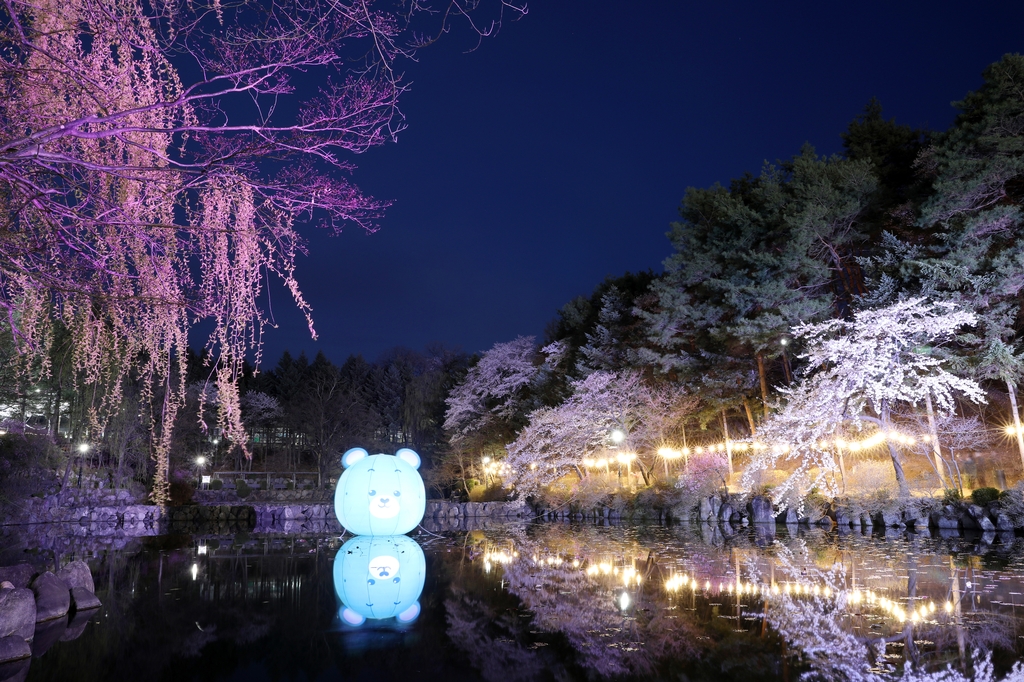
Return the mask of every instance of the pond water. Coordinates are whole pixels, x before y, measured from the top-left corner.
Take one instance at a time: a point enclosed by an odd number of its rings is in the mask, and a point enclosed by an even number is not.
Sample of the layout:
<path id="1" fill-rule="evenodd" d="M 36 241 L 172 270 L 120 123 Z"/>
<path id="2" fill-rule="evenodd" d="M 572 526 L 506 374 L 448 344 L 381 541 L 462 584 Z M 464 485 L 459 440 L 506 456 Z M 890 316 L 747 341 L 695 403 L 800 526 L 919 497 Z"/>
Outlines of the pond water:
<path id="1" fill-rule="evenodd" d="M 327 536 L 225 534 L 161 536 L 114 545 L 85 536 L 43 551 L 32 537 L 5 536 L 0 558 L 51 566 L 82 558 L 91 565 L 103 607 L 86 622 L 47 636 L 53 642 L 17 677 L 31 682 L 76 680 L 291 681 L 446 679 L 487 681 L 633 679 L 795 680 L 807 671 L 823 679 L 877 680 L 901 675 L 909 662 L 918 669 L 975 675 L 988 656 L 1000 676 L 1024 655 L 1024 541 L 1012 535 L 939 538 L 909 534 L 839 534 L 810 529 L 775 534 L 745 529 L 727 536 L 712 526 L 632 527 L 533 524 L 450 534 L 414 532 L 408 540 L 356 539 Z"/>

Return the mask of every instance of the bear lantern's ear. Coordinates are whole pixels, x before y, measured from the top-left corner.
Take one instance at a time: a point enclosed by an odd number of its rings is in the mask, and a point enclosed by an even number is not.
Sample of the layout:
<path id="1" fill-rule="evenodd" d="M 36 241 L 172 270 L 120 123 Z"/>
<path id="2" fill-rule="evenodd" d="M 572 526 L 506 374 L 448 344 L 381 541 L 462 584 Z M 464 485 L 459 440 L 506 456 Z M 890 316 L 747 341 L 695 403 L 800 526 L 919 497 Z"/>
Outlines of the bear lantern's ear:
<path id="1" fill-rule="evenodd" d="M 421 461 L 419 455 L 414 450 L 407 448 L 402 448 L 397 451 L 395 456 L 409 464 L 415 469 L 419 468 Z"/>
<path id="2" fill-rule="evenodd" d="M 368 456 L 368 452 L 362 448 L 352 448 L 345 452 L 341 459 L 341 463 L 344 468 L 348 468 Z"/>

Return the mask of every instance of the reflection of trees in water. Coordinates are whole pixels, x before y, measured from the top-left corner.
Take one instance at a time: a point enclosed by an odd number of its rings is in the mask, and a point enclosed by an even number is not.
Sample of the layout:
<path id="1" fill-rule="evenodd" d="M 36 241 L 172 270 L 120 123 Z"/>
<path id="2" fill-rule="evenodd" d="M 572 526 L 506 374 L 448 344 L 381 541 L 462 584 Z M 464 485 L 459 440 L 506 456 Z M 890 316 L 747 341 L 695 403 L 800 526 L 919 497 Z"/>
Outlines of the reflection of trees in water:
<path id="1" fill-rule="evenodd" d="M 559 679 L 565 667 L 543 647 L 535 646 L 527 629 L 528 619 L 519 617 L 513 609 L 496 607 L 494 600 L 479 598 L 457 584 L 453 584 L 449 596 L 444 603 L 447 615 L 449 639 L 466 653 L 470 663 L 488 682 L 518 682 L 522 680 L 541 680 L 548 676 Z"/>
<path id="2" fill-rule="evenodd" d="M 728 621 L 716 619 L 717 609 L 702 598 L 699 610 L 666 588 L 665 581 L 675 569 L 671 560 L 662 565 L 649 550 L 646 538 L 584 528 L 568 533 L 554 528 L 512 538 L 481 537 L 465 558 L 474 560 L 475 574 L 463 567 L 463 578 L 453 581 L 447 603 L 450 640 L 465 651 L 487 680 L 507 679 L 514 665 L 527 672 L 542 664 L 550 671 L 565 671 L 567 663 L 556 663 L 551 655 L 565 649 L 572 669 L 603 677 L 674 675 L 683 670 L 703 676 L 712 670 L 749 679 L 777 676 L 778 641 L 738 629 Z M 502 611 L 494 611 L 492 594 L 499 579 L 504 592 L 517 598 Z M 699 554 L 692 559 L 706 571 L 710 571 L 710 559 Z"/>
<path id="3" fill-rule="evenodd" d="M 546 651 L 530 649 L 539 637 L 572 650 L 571 663 L 596 676 L 659 676 L 682 671 L 692 679 L 709 673 L 747 679 L 786 676 L 782 662 L 789 658 L 793 680 L 805 673 L 814 679 L 878 682 L 903 677 L 923 680 L 983 679 L 988 670 L 984 652 L 996 651 L 996 669 L 1004 675 L 1016 656 L 1013 650 L 1020 624 L 1007 607 L 1000 611 L 994 590 L 1020 590 L 1020 577 L 981 568 L 995 563 L 1005 569 L 1006 560 L 991 556 L 959 558 L 966 545 L 906 537 L 840 537 L 815 530 L 774 538 L 768 547 L 754 531 L 704 545 L 697 529 L 626 529 L 541 525 L 515 537 L 500 538 L 491 533 L 467 540 L 477 579 L 467 569 L 446 603 L 450 640 L 466 648 L 472 661 L 490 679 L 509 677 L 503 669 L 533 670 Z M 497 581 L 518 603 L 519 620 L 507 620 L 508 613 L 487 610 Z M 686 575 L 688 587 L 668 589 L 666 580 Z M 489 584 L 474 586 L 489 566 L 493 576 Z M 618 599 L 625 592 L 630 602 L 624 610 Z M 854 605 L 854 593 L 872 598 Z M 626 574 L 640 575 L 640 582 L 624 580 Z M 783 656 L 780 637 L 788 643 Z M 1013 554 L 1010 544 L 1002 552 Z"/>
<path id="4" fill-rule="evenodd" d="M 895 573 L 878 585 L 889 596 L 881 597 L 856 582 L 856 561 L 844 552 L 837 553 L 834 563 L 826 570 L 801 558 L 790 548 L 781 548 L 770 562 L 772 572 L 829 587 L 829 595 L 799 596 L 783 591 L 765 598 L 765 612 L 768 623 L 786 640 L 801 663 L 809 669 L 807 676 L 827 681 L 880 682 L 895 679 L 919 682 L 956 682 L 962 680 L 999 680 L 991 661 L 993 650 L 1012 650 L 1017 623 L 1011 614 L 988 611 L 967 619 L 964 614 L 963 573 L 949 556 L 950 573 L 946 595 L 920 595 L 917 551 L 904 552 L 898 559 L 905 573 Z M 1024 671 L 1017 662 L 1004 680 L 1024 680 Z M 756 557 L 747 565 L 750 573 L 758 576 L 764 569 Z M 936 609 L 933 597 L 947 596 L 942 610 Z"/>

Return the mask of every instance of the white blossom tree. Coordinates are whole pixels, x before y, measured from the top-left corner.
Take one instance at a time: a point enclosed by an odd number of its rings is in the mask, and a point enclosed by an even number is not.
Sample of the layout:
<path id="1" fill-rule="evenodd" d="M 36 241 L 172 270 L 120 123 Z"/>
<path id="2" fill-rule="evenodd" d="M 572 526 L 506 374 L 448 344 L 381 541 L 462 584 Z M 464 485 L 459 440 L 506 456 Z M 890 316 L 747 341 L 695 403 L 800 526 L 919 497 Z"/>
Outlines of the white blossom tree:
<path id="1" fill-rule="evenodd" d="M 508 454 L 507 463 L 513 471 L 513 478 L 521 494 L 529 494 L 567 474 L 575 472 L 582 477 L 581 463 L 584 459 L 596 456 L 608 447 L 610 434 L 617 429 L 629 435 L 623 446 L 640 454 L 637 461 L 646 479 L 654 465 L 650 460 L 653 452 L 671 426 L 672 417 L 693 409 L 696 401 L 673 390 L 651 388 L 636 371 L 613 372 L 595 371 L 586 377 L 571 383 L 572 393 L 560 406 L 535 410 L 530 416 L 530 422 L 507 448 Z"/>
<path id="2" fill-rule="evenodd" d="M 946 369 L 950 360 L 930 351 L 933 347 L 950 343 L 959 329 L 976 324 L 976 315 L 947 302 L 930 302 L 923 298 L 911 298 L 883 308 L 859 311 L 852 320 L 833 320 L 825 323 L 801 325 L 793 329 L 793 336 L 804 341 L 806 368 L 800 384 L 783 392 L 787 399 L 786 405 L 763 424 L 759 436 L 775 446 L 760 451 L 754 458 L 743 479 L 749 483 L 756 471 L 775 468 L 782 459 L 797 463 L 796 472 L 773 493 L 780 500 L 813 468 L 819 469 L 814 484 L 835 493 L 833 481 L 837 465 L 827 441 L 832 441 L 852 424 L 873 423 L 883 432 L 892 430 L 892 411 L 897 407 L 933 406 L 942 414 L 952 413 L 956 394 L 975 402 L 985 402 L 984 393 L 976 381 L 955 375 Z M 900 453 L 891 441 L 888 447 L 901 493 L 909 493 Z"/>
<path id="3" fill-rule="evenodd" d="M 448 406 L 444 426 L 452 446 L 458 447 L 474 434 L 484 431 L 498 422 L 511 420 L 521 411 L 525 403 L 527 390 L 533 382 L 540 368 L 534 361 L 536 356 L 535 337 L 520 337 L 512 341 L 495 344 L 491 349 L 483 353 L 479 362 L 468 371 L 463 381 L 453 388 L 446 401 Z"/>

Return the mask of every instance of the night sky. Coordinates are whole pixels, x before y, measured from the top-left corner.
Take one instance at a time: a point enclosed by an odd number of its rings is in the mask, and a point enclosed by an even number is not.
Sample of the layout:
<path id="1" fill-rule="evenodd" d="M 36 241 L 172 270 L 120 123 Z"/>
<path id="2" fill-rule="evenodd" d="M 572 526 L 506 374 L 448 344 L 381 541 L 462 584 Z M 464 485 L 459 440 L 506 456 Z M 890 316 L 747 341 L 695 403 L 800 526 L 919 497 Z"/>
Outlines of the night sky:
<path id="1" fill-rule="evenodd" d="M 545 325 L 570 298 L 589 294 L 605 276 L 660 267 L 672 249 L 665 236 L 686 188 L 722 183 L 771 161 L 792 157 L 806 141 L 826 154 L 841 152 L 840 134 L 873 96 L 881 101 L 886 119 L 943 130 L 956 114 L 950 104 L 981 84 L 981 70 L 1007 52 L 1024 52 L 1024 2 L 616 2 L 569 0 L 532 0 L 528 15 L 466 54 L 475 43 L 466 33 L 449 35 L 405 66 L 413 87 L 401 105 L 409 124 L 396 143 L 357 156 L 354 181 L 370 195 L 395 202 L 374 235 L 352 227 L 336 238 L 314 228 L 305 230 L 311 253 L 299 260 L 297 276 L 314 311 L 319 340 L 310 340 L 304 321 L 281 288 L 271 289 L 276 328 L 266 331 L 264 364 L 272 368 L 283 350 L 313 354 L 319 349 L 338 364 L 353 353 L 372 360 L 394 345 L 420 350 L 433 341 L 474 353 L 522 334 L 542 336 Z"/>

